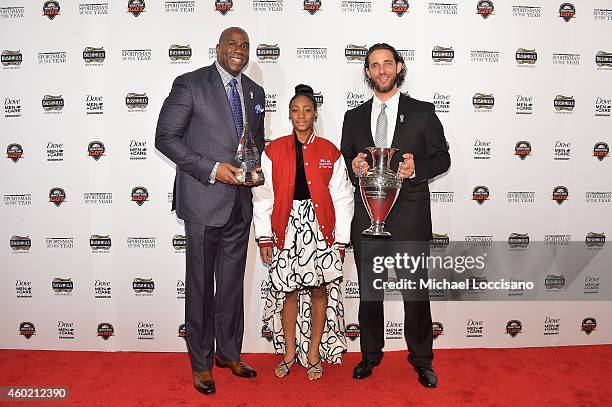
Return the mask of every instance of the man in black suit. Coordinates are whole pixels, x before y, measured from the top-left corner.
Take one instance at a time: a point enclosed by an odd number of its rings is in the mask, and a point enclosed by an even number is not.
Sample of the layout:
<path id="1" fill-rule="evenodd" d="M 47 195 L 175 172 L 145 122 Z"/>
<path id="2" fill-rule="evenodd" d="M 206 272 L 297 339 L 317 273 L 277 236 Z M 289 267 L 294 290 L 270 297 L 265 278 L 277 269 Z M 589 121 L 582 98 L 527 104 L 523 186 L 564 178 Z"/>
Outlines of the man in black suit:
<path id="1" fill-rule="evenodd" d="M 392 165 L 396 169 L 399 161 L 403 160 L 403 168 L 399 174 L 404 181 L 397 200 L 386 220 L 385 227 L 391 234 L 394 241 L 428 242 L 432 237 L 429 190 L 427 181 L 447 171 L 450 165 L 450 157 L 442 126 L 435 112 L 433 104 L 416 100 L 398 91 L 404 80 L 406 71 L 403 59 L 392 46 L 382 43 L 373 45 L 367 52 L 364 69 L 365 81 L 374 90 L 374 97 L 355 108 L 346 112 L 342 132 L 341 151 L 347 163 L 352 182 L 358 187 L 357 175 L 368 170 L 368 157 L 365 153 L 367 146 L 392 147 L 399 150 Z M 360 339 L 362 359 L 354 369 L 353 378 L 362 379 L 371 375 L 373 368 L 379 364 L 383 356 L 384 338 L 384 322 L 383 301 L 364 297 L 366 278 L 373 270 L 361 270 L 362 243 L 372 239 L 362 235 L 362 231 L 370 225 L 370 219 L 357 187 L 355 198 L 355 213 L 353 218 L 351 235 L 360 284 L 361 298 L 359 308 Z M 404 333 L 409 351 L 408 359 L 418 373 L 419 382 L 426 387 L 437 387 L 437 377 L 432 367 L 432 323 L 429 299 L 425 296 L 418 301 L 404 301 Z"/>
<path id="2" fill-rule="evenodd" d="M 240 360 L 244 326 L 243 285 L 249 232 L 252 216 L 252 197 L 250 189 L 239 182 L 236 176 L 240 170 L 233 165 L 240 137 L 247 124 L 261 153 L 264 142 L 264 114 L 265 98 L 263 88 L 242 73 L 249 60 L 249 37 L 242 28 L 232 27 L 223 31 L 216 47 L 217 60 L 214 64 L 177 77 L 162 107 L 157 124 L 155 147 L 176 164 L 173 204 L 179 218 L 184 220 L 187 240 L 186 261 L 186 300 L 185 307 L 186 339 L 196 389 L 205 394 L 215 393 L 215 386 L 211 371 L 214 358 L 215 366 L 230 368 L 234 375 L 250 378 L 256 376 L 255 370 Z"/>

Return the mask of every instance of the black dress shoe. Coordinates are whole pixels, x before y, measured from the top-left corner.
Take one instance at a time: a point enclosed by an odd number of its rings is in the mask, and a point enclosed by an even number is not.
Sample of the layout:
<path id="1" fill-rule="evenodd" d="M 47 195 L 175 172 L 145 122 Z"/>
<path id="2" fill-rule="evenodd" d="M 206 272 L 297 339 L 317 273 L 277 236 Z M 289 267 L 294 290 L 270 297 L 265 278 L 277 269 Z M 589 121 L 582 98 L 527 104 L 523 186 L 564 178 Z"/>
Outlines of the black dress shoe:
<path id="1" fill-rule="evenodd" d="M 352 378 L 357 379 L 364 379 L 372 375 L 373 367 L 380 365 L 380 361 L 374 361 L 370 359 L 362 359 L 354 369 Z"/>
<path id="2" fill-rule="evenodd" d="M 414 367 L 418 374 L 418 379 L 419 383 L 425 387 L 430 388 L 436 388 L 437 386 L 438 380 L 433 368 L 421 367 Z"/>
<path id="3" fill-rule="evenodd" d="M 215 393 L 215 384 L 210 370 L 205 371 L 193 371 L 194 382 L 194 386 L 196 390 L 205 395 L 209 395 Z"/>

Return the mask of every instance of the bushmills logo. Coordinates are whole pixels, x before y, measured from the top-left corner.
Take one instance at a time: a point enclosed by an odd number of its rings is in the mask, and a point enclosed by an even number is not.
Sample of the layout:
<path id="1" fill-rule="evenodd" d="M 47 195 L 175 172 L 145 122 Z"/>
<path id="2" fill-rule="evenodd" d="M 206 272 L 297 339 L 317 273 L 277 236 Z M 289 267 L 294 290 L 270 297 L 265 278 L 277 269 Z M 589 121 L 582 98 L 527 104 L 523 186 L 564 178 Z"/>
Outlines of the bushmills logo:
<path id="1" fill-rule="evenodd" d="M 491 15 L 494 13 L 494 6 L 492 1 L 486 0 L 480 0 L 482 1 L 478 1 L 476 13 L 485 19 L 486 19 Z"/>
<path id="2" fill-rule="evenodd" d="M 58 112 L 62 110 L 65 104 L 64 98 L 62 96 L 44 95 L 42 102 L 42 106 L 45 112 Z"/>
<path id="3" fill-rule="evenodd" d="M 598 51 L 595 57 L 595 61 L 597 66 L 601 68 L 605 68 L 612 69 L 612 52 Z"/>
<path id="4" fill-rule="evenodd" d="M 256 50 L 256 55 L 260 61 L 265 61 L 269 60 L 274 61 L 278 59 L 280 55 L 280 49 L 277 44 L 272 45 L 268 44 L 259 44 Z"/>
<path id="5" fill-rule="evenodd" d="M 58 1 L 52 0 L 53 1 L 48 1 L 44 2 L 43 7 L 43 16 L 46 16 L 49 20 L 53 20 L 56 16 L 61 14 L 60 11 L 60 5 Z"/>
<path id="6" fill-rule="evenodd" d="M 106 58 L 106 54 L 104 48 L 102 47 L 97 48 L 93 47 L 86 47 L 82 54 L 83 59 L 86 64 L 102 64 Z"/>
<path id="7" fill-rule="evenodd" d="M 433 249 L 445 249 L 449 246 L 450 242 L 450 240 L 448 234 L 444 234 L 432 233 L 432 238 L 430 241 L 430 247 Z"/>
<path id="8" fill-rule="evenodd" d="M 168 53 L 170 60 L 174 62 L 179 61 L 189 61 L 192 56 L 192 48 L 188 45 L 185 46 L 173 44 L 169 49 Z"/>
<path id="9" fill-rule="evenodd" d="M 454 58 L 454 51 L 451 47 L 447 47 L 435 46 L 432 50 L 432 58 L 435 63 L 451 63 Z"/>
<path id="10" fill-rule="evenodd" d="M 508 240 L 508 245 L 512 248 L 527 248 L 529 244 L 529 237 L 527 233 L 523 234 L 519 233 L 514 233 L 514 232 L 509 235 Z"/>
<path id="11" fill-rule="evenodd" d="M 483 205 L 485 201 L 489 200 L 490 198 L 490 193 L 488 187 L 484 186 L 476 186 L 473 190 L 472 200 L 476 201 L 479 205 Z"/>
<path id="12" fill-rule="evenodd" d="M 345 47 L 345 56 L 348 61 L 357 61 L 361 62 L 365 61 L 365 57 L 367 53 L 367 48 L 364 44 L 363 46 L 359 45 L 350 44 Z"/>
<path id="13" fill-rule="evenodd" d="M 575 18 L 576 11 L 575 6 L 571 3 L 562 3 L 559 8 L 559 17 L 561 17 L 565 22 L 569 22 L 571 19 Z"/>
<path id="14" fill-rule="evenodd" d="M 571 112 L 575 107 L 575 100 L 573 96 L 571 96 L 557 95 L 554 100 L 554 106 L 555 110 L 559 112 L 564 111 Z"/>
<path id="15" fill-rule="evenodd" d="M 93 251 L 109 251 L 111 247 L 111 239 L 109 235 L 92 235 L 90 239 L 89 238 L 90 246 Z"/>
<path id="16" fill-rule="evenodd" d="M 10 246 L 13 251 L 21 251 L 25 252 L 29 251 L 32 245 L 31 240 L 28 236 L 25 236 L 13 235 L 10 240 Z"/>
<path id="17" fill-rule="evenodd" d="M 15 163 L 17 163 L 23 156 L 23 149 L 21 145 L 16 143 L 13 143 L 7 146 L 7 157 Z"/>
<path id="18" fill-rule="evenodd" d="M 518 141 L 515 146 L 514 153 L 517 156 L 522 160 L 524 160 L 529 156 L 531 155 L 532 151 L 532 147 L 529 141 Z"/>
<path id="19" fill-rule="evenodd" d="M 494 98 L 493 94 L 476 93 L 472 99 L 472 103 L 475 109 L 480 110 L 489 110 L 493 109 L 494 105 Z"/>
<path id="20" fill-rule="evenodd" d="M 7 66 L 9 67 L 13 66 L 17 67 L 20 66 L 23 60 L 23 56 L 20 50 L 16 51 L 7 50 L 3 50 L 0 56 L 0 61 L 3 66 Z"/>
<path id="21" fill-rule="evenodd" d="M 74 284 L 71 279 L 72 278 L 53 278 L 52 283 L 52 288 L 55 293 L 70 293 L 72 292 L 74 288 Z"/>
<path id="22" fill-rule="evenodd" d="M 152 278 L 147 279 L 141 278 L 135 278 L 132 283 L 132 287 L 135 293 L 141 293 L 152 294 L 155 288 L 155 284 Z"/>
<path id="23" fill-rule="evenodd" d="M 66 201 L 66 194 L 63 188 L 55 187 L 50 190 L 49 195 L 49 202 L 53 203 L 56 207 L 59 207 L 62 203 Z"/>
<path id="24" fill-rule="evenodd" d="M 560 275 L 548 274 L 545 278 L 545 288 L 548 290 L 562 290 L 566 285 L 566 279 L 564 275 Z"/>
<path id="25" fill-rule="evenodd" d="M 585 243 L 588 249 L 589 248 L 603 248 L 606 242 L 606 237 L 604 233 L 588 232 L 585 238 Z"/>
<path id="26" fill-rule="evenodd" d="M 176 236 L 175 234 L 172 240 L 172 245 L 176 251 L 183 252 L 185 251 L 187 242 L 186 240 L 186 236 L 184 235 L 177 234 Z"/>
<path id="27" fill-rule="evenodd" d="M 515 57 L 516 61 L 520 66 L 525 64 L 530 65 L 534 65 L 537 61 L 537 53 L 534 49 L 530 49 L 520 48 L 516 50 Z"/>
<path id="28" fill-rule="evenodd" d="M 513 338 L 515 338 L 518 334 L 522 332 L 522 325 L 521 321 L 517 320 L 511 320 L 507 322 L 506 327 L 506 333 L 512 337 Z"/>
<path id="29" fill-rule="evenodd" d="M 563 204 L 567 199 L 568 201 L 569 195 L 568 188 L 564 186 L 557 186 L 553 188 L 552 199 L 553 200 L 559 205 Z"/>
<path id="30" fill-rule="evenodd" d="M 125 99 L 125 103 L 129 110 L 145 110 L 148 105 L 148 101 L 149 101 L 148 97 L 145 92 L 141 94 L 137 93 L 128 93 Z"/>

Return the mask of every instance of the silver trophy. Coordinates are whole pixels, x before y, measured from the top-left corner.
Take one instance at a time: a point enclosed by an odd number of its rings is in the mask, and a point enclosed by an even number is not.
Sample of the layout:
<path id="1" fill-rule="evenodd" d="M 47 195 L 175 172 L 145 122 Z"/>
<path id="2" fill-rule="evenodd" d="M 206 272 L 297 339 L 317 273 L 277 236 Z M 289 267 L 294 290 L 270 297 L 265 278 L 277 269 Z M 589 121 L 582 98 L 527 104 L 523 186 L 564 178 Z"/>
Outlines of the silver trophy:
<path id="1" fill-rule="evenodd" d="M 393 172 L 390 167 L 392 157 L 398 150 L 394 148 L 367 147 L 368 150 L 372 156 L 373 160 L 373 165 L 366 173 L 362 173 L 359 166 L 359 183 L 361 196 L 370 217 L 371 223 L 370 227 L 364 230 L 361 234 L 372 236 L 383 236 L 390 237 L 391 233 L 387 232 L 384 228 L 385 221 L 397 198 L 402 185 L 402 180 L 399 175 L 399 172 L 403 166 L 403 162 L 400 162 L 397 173 Z"/>
<path id="2" fill-rule="evenodd" d="M 258 186 L 264 184 L 264 176 L 261 167 L 260 155 L 255 142 L 246 122 L 245 123 L 242 136 L 239 141 L 238 148 L 235 159 L 237 165 L 242 171 L 235 176 L 243 185 L 250 186 Z"/>

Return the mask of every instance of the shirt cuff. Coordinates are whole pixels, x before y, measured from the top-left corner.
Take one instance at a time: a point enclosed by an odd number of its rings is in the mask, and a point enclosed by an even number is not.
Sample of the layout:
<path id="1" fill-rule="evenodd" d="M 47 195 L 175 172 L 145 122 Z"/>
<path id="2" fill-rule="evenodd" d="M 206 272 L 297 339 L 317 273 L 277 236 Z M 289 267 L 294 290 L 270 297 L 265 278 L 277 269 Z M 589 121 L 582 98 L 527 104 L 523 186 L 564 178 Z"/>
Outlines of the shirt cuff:
<path id="1" fill-rule="evenodd" d="M 414 179 L 416 176 L 416 171 L 413 171 L 413 174 L 408 178 L 410 179 Z"/>
<path id="2" fill-rule="evenodd" d="M 214 184 L 216 181 L 216 174 L 218 167 L 220 163 L 218 162 L 216 162 L 216 163 L 212 169 L 210 175 L 209 179 L 209 183 Z"/>

